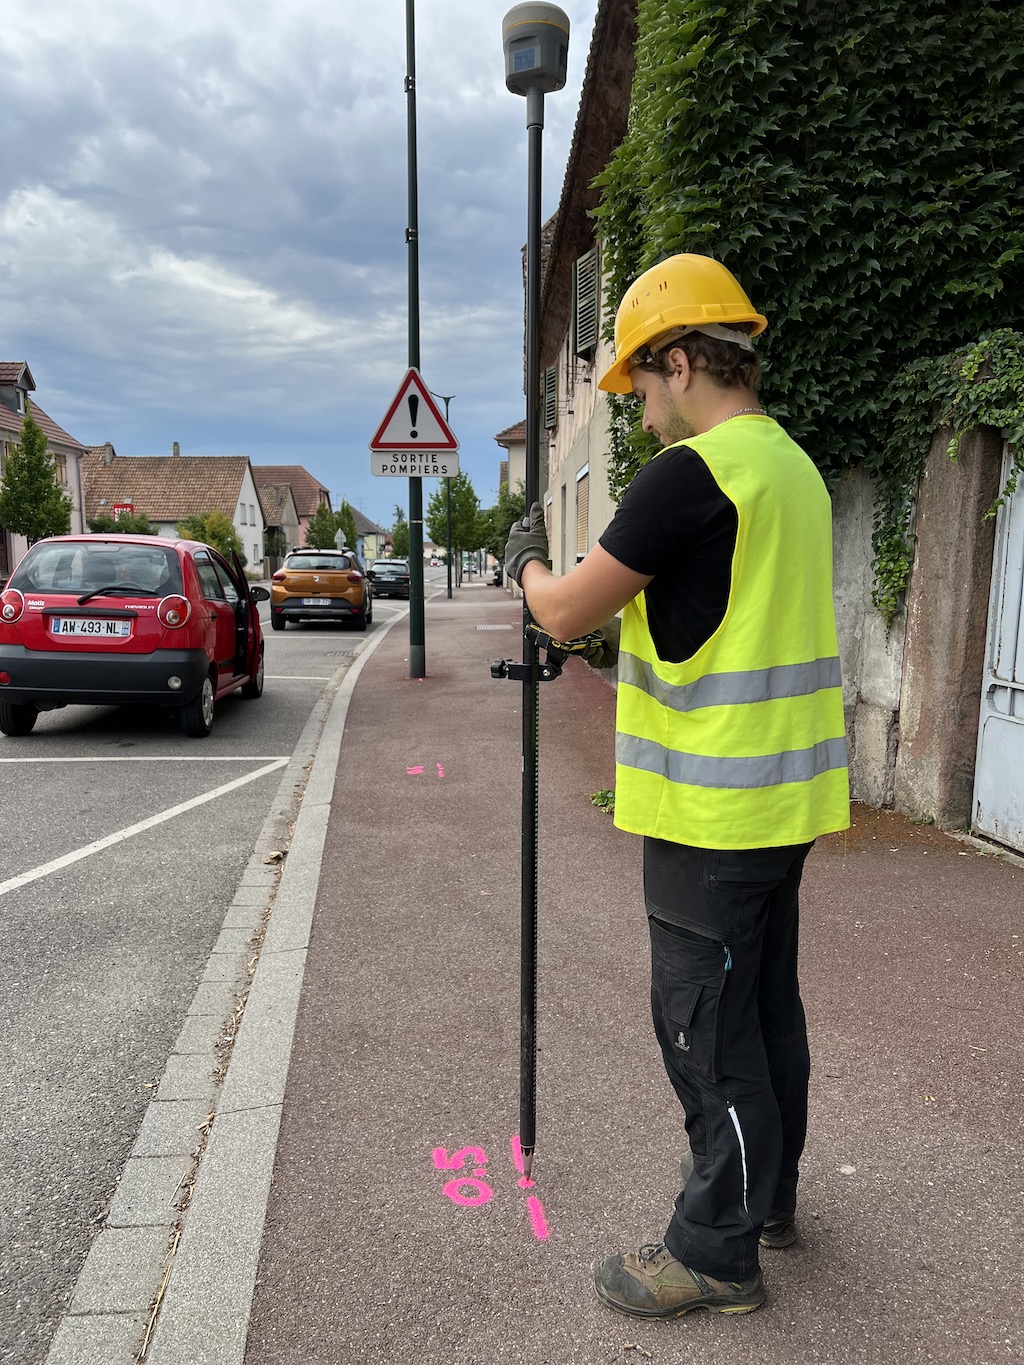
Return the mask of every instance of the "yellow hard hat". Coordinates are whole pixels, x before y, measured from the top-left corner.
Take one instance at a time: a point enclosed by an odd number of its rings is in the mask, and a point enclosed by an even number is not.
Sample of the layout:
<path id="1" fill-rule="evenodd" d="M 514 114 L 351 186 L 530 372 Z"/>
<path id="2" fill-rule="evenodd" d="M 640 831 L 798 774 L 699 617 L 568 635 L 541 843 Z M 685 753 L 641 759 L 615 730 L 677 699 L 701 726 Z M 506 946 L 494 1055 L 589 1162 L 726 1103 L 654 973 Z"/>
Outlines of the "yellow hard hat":
<path id="1" fill-rule="evenodd" d="M 754 323 L 752 334 L 757 335 L 767 327 L 767 319 L 756 311 L 739 283 L 726 267 L 712 258 L 693 254 L 677 254 L 647 270 L 627 290 L 617 310 L 615 325 L 615 361 L 599 381 L 598 388 L 611 393 L 631 393 L 630 362 L 637 350 L 675 328 L 725 327 L 740 322 Z"/>

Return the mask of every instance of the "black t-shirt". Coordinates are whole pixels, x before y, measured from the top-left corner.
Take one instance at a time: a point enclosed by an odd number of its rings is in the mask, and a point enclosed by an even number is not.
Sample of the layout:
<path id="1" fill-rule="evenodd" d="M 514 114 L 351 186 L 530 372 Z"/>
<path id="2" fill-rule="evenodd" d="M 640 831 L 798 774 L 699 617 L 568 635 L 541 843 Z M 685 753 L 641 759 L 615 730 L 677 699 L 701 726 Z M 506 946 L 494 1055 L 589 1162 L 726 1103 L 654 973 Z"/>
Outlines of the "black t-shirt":
<path id="1" fill-rule="evenodd" d="M 736 508 L 720 489 L 705 463 L 696 452 L 685 446 L 672 446 L 639 471 L 626 491 L 614 517 L 599 541 L 604 550 L 636 573 L 654 576 L 645 591 L 648 620 L 657 653 L 664 661 L 681 662 L 691 657 L 711 636 L 723 620 L 728 601 L 738 522 Z"/>

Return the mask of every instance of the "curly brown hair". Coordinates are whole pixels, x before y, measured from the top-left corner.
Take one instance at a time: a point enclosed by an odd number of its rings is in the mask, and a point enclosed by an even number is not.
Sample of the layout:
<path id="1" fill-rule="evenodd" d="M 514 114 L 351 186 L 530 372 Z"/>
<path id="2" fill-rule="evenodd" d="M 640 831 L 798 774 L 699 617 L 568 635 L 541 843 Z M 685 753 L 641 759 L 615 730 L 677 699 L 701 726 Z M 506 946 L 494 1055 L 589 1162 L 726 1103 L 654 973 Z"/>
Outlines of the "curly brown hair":
<path id="1" fill-rule="evenodd" d="M 706 372 L 713 382 L 723 388 L 747 387 L 757 394 L 761 380 L 760 363 L 756 354 L 736 344 L 695 331 L 651 346 L 648 356 L 640 363 L 643 369 L 664 375 L 668 373 L 668 353 L 676 347 L 685 351 L 692 369 Z M 730 329 L 750 334 L 753 325 L 749 323 L 731 323 Z"/>

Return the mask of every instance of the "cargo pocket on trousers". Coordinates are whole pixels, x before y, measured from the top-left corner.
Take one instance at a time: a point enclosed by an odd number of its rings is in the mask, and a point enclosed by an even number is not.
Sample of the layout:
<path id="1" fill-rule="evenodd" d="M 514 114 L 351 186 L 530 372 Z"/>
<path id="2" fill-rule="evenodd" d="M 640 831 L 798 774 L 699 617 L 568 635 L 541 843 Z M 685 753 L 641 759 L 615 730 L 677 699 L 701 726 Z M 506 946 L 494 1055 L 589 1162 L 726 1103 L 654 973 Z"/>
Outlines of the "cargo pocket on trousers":
<path id="1" fill-rule="evenodd" d="M 719 1080 L 720 1066 L 723 997 L 729 953 L 725 945 L 709 939 L 700 945 L 676 939 L 664 945 L 661 957 L 661 994 L 666 1029 L 679 1065 L 698 1073 L 712 1083 Z"/>

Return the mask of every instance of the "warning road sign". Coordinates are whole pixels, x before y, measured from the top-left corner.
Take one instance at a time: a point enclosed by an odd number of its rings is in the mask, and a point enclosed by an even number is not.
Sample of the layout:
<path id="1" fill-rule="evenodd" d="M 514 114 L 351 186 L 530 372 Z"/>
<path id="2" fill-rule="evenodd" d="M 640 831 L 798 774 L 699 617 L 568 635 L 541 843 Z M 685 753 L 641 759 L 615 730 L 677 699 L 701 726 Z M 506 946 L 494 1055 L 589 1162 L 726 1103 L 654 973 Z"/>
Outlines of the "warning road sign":
<path id="1" fill-rule="evenodd" d="M 457 453 L 446 454 L 418 451 L 401 451 L 392 453 L 374 452 L 371 456 L 371 473 L 375 476 L 392 476 L 428 478 L 455 478 L 459 473 L 459 458 Z"/>
<path id="2" fill-rule="evenodd" d="M 375 453 L 405 452 L 421 454 L 427 452 L 447 453 L 458 451 L 458 442 L 433 400 L 418 370 L 410 367 L 368 448 Z"/>

